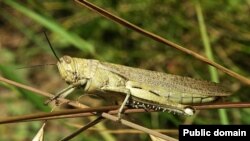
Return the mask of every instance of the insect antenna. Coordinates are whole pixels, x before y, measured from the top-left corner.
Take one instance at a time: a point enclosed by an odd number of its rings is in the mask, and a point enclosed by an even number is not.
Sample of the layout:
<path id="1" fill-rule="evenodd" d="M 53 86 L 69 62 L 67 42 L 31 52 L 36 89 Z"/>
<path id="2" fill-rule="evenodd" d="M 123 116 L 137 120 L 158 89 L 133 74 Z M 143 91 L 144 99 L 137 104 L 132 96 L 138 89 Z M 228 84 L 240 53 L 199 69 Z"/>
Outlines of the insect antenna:
<path id="1" fill-rule="evenodd" d="M 43 31 L 44 34 L 49 45 L 49 46 L 51 49 L 53 53 L 59 62 L 60 62 L 60 60 L 52 46 L 50 40 L 49 40 L 47 35 L 45 31 Z"/>
<path id="2" fill-rule="evenodd" d="M 32 68 L 30 69 L 35 68 L 44 67 L 52 65 L 54 65 L 52 66 L 57 65 L 55 63 L 53 64 L 42 64 L 30 66 L 26 66 L 18 68 L 15 69 L 27 69 L 27 68 L 29 69 Z"/>

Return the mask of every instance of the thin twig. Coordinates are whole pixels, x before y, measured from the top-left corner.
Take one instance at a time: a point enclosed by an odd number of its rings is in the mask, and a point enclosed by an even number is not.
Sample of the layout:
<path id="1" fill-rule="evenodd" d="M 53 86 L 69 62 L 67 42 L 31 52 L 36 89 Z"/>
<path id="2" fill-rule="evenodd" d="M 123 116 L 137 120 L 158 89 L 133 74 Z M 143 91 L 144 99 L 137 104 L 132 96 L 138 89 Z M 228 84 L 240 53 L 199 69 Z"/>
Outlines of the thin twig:
<path id="1" fill-rule="evenodd" d="M 16 86 L 22 88 L 36 93 L 43 96 L 48 97 L 52 97 L 55 95 L 42 91 L 37 89 L 23 84 L 7 79 L 1 76 L 0 77 L 0 81 Z M 73 101 L 68 100 L 63 98 L 58 98 L 58 100 L 64 103 L 67 103 L 72 106 L 80 108 L 85 108 L 89 106 L 86 106 L 80 103 Z"/>
<path id="2" fill-rule="evenodd" d="M 122 119 L 120 123 L 135 129 L 137 129 L 161 138 L 172 141 L 176 141 L 177 140 L 166 135 L 153 131 L 149 129 L 133 123 Z M 24 88 L 24 89 L 32 91 L 44 96 L 50 97 L 54 96 L 53 95 L 39 90 L 22 84 L 4 78 L 0 76 L 0 81 L 2 81 L 6 83 L 14 85 L 18 87 Z M 72 102 L 63 98 L 59 98 L 58 100 L 65 102 L 69 102 L 67 103 L 75 107 L 82 108 L 88 107 L 80 103 Z M 102 113 L 101 116 L 105 118 L 113 121 L 117 121 L 118 119 L 117 117 L 110 115 L 107 113 Z"/>
<path id="3" fill-rule="evenodd" d="M 194 57 L 201 61 L 213 66 L 217 68 L 231 76 L 237 79 L 246 84 L 250 85 L 250 80 L 247 78 L 228 69 L 217 63 L 212 61 L 205 57 L 201 55 L 172 42 L 160 36 L 145 30 L 123 19 L 119 17 L 114 15 L 107 11 L 85 0 L 74 0 L 78 3 L 88 8 L 93 11 L 98 13 L 106 18 L 107 18 L 115 22 L 133 30 L 152 39 L 169 46 L 177 49 Z"/>
<path id="4" fill-rule="evenodd" d="M 86 131 L 91 132 L 105 132 L 115 134 L 145 134 L 145 133 L 139 130 L 131 129 L 118 129 L 108 130 L 110 129 L 101 130 L 93 127 L 91 128 L 90 128 Z M 161 133 L 171 134 L 178 135 L 178 129 L 150 129 Z M 70 124 L 72 123 L 68 124 L 68 125 L 76 128 L 80 128 L 81 126 L 77 124 Z"/>
<path id="5" fill-rule="evenodd" d="M 19 122 L 38 121 L 45 120 L 49 120 L 67 118 L 73 118 L 82 117 L 93 116 L 95 112 L 105 112 L 109 111 L 108 114 L 115 115 L 119 112 L 118 111 L 119 106 L 104 106 L 100 107 L 90 108 L 79 109 L 63 110 L 47 113 L 39 113 L 19 116 L 13 117 L 8 117 L 0 119 L 0 124 L 14 123 Z M 196 109 L 197 110 L 218 109 L 223 108 L 223 109 L 228 108 L 248 108 L 250 107 L 250 103 L 234 102 L 235 103 L 229 102 L 227 103 L 221 103 L 198 105 L 192 107 Z M 125 108 L 124 111 L 124 113 L 144 113 L 145 111 L 144 109 L 131 109 Z M 156 111 L 150 110 L 146 111 L 148 112 L 154 112 Z"/>
<path id="6" fill-rule="evenodd" d="M 82 132 L 95 125 L 104 119 L 103 117 L 99 116 L 98 118 L 93 121 L 90 122 L 86 125 L 77 130 L 68 136 L 64 138 L 61 140 L 59 141 L 67 141 L 73 138 Z"/>
<path id="7" fill-rule="evenodd" d="M 173 138 L 160 133 L 150 129 L 144 127 L 128 121 L 123 119 L 121 119 L 119 120 L 121 124 L 131 127 L 135 129 L 143 131 L 147 133 L 161 138 L 169 141 L 177 141 L 177 140 Z M 105 113 L 102 113 L 102 117 L 107 118 L 113 121 L 118 121 L 119 118 L 115 116 Z"/>
<path id="8" fill-rule="evenodd" d="M 82 113 L 88 113 L 94 115 L 93 113 L 100 112 L 106 112 L 110 110 L 114 110 L 117 109 L 118 106 L 104 106 L 106 107 L 92 108 L 75 109 L 65 110 L 57 111 L 45 113 L 39 113 L 19 116 L 14 117 L 10 117 L 0 120 L 0 124 L 2 124 L 16 122 L 28 121 L 37 119 L 41 119 L 45 120 L 46 116 L 47 117 L 64 116 L 77 114 Z"/>
<path id="9" fill-rule="evenodd" d="M 248 103 L 232 103 L 228 104 L 216 104 L 206 105 L 202 105 L 192 106 L 196 109 L 200 109 L 199 110 L 203 109 L 220 108 L 229 108 L 250 107 L 250 104 Z M 176 140 L 172 138 L 154 131 L 144 127 L 138 125 L 128 121 L 122 119 L 121 122 L 121 124 L 123 124 L 132 128 L 140 130 L 149 134 L 156 135 L 154 136 L 160 137 L 167 140 Z M 39 90 L 22 84 L 6 79 L 0 76 L 0 81 L 17 86 L 18 87 L 24 88 L 24 89 L 32 91 L 44 96 L 50 97 L 54 96 L 53 95 Z M 64 102 L 68 102 L 68 104 L 80 108 L 86 107 L 86 106 L 79 103 L 70 101 L 62 98 L 59 99 L 59 100 Z M 102 117 L 115 121 L 117 121 L 118 118 L 107 113 L 101 113 Z M 136 111 L 141 110 L 145 111 L 142 109 L 130 109 Z M 89 113 L 93 115 L 95 114 L 93 113 Z M 125 112 L 126 114 L 126 109 Z M 95 110 L 97 110 L 96 108 Z"/>
<path id="10" fill-rule="evenodd" d="M 191 106 L 197 110 L 202 110 L 215 109 L 219 109 L 234 108 L 250 108 L 250 102 L 226 102 L 222 103 L 214 103 L 206 104 Z"/>

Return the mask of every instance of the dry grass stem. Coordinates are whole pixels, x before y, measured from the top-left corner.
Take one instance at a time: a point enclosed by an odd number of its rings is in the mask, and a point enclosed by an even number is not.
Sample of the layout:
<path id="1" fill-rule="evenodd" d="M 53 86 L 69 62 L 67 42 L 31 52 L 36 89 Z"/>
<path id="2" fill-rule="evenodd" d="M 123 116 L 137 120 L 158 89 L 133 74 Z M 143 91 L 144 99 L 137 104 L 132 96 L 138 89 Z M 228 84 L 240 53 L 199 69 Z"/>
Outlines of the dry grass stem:
<path id="1" fill-rule="evenodd" d="M 112 14 L 105 10 L 85 0 L 75 0 L 77 3 L 86 7 L 93 11 L 98 13 L 106 18 L 107 18 L 130 29 L 148 37 L 154 40 L 179 50 L 194 57 L 199 60 L 205 63 L 215 67 L 233 77 L 248 85 L 250 85 L 250 80 L 247 78 L 226 68 L 219 64 L 210 60 L 207 58 L 195 52 L 185 48 L 166 39 L 160 36 L 145 30 L 113 14 Z"/>
<path id="2" fill-rule="evenodd" d="M 160 133 L 144 127 L 128 121 L 123 119 L 121 119 L 120 122 L 122 124 L 135 129 L 140 130 L 149 134 L 151 134 L 158 137 L 168 140 L 169 140 L 173 141 L 177 139 L 175 139 L 166 135 Z M 29 90 L 38 94 L 48 97 L 53 97 L 53 95 L 39 90 L 31 87 L 29 86 L 24 85 L 17 82 L 12 81 L 4 78 L 0 76 L 0 81 L 16 86 L 24 89 Z M 64 102 L 66 102 L 72 106 L 76 107 L 77 108 L 84 108 L 88 107 L 80 103 L 74 102 L 61 98 L 60 98 L 57 100 Z M 116 122 L 117 120 L 118 122 L 118 117 L 111 115 L 107 113 L 102 113 L 101 116 L 105 118 Z M 95 114 L 93 113 L 92 113 L 93 115 Z"/>

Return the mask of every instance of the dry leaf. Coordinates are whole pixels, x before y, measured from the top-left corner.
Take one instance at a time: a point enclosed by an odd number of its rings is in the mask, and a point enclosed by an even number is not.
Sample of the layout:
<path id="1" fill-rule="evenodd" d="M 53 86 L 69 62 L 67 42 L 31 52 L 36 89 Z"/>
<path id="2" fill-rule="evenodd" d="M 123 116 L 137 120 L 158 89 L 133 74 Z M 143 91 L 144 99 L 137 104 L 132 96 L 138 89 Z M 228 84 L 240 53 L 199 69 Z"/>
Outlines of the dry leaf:
<path id="1" fill-rule="evenodd" d="M 42 126 L 35 136 L 32 140 L 33 141 L 43 141 L 44 137 L 43 139 L 44 135 L 44 128 L 46 124 L 46 122 L 44 122 Z"/>

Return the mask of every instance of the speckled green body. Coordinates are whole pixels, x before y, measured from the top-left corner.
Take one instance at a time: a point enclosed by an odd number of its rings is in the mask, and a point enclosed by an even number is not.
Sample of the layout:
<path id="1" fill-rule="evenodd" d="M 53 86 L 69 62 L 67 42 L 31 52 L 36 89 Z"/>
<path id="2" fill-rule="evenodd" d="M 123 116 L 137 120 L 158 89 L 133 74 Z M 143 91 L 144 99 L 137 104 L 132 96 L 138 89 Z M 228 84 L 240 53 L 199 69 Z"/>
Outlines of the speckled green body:
<path id="1" fill-rule="evenodd" d="M 210 102 L 212 102 L 221 97 L 229 96 L 230 94 L 216 83 L 185 77 L 158 72 L 124 66 L 110 63 L 102 62 L 96 60 L 76 58 L 72 58 L 68 56 L 63 56 L 57 64 L 62 77 L 68 84 L 73 84 L 83 80 L 84 84 L 79 84 L 79 87 L 83 87 L 85 92 L 99 95 L 108 99 L 111 98 L 115 98 L 118 100 L 123 100 L 128 93 L 132 95 L 127 103 L 127 105 L 137 108 L 153 109 L 159 111 L 163 111 L 167 110 L 177 112 L 177 113 L 188 114 L 185 110 L 186 107 L 191 107 L 192 104 L 200 104 Z"/>

